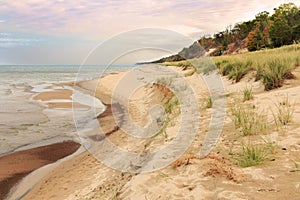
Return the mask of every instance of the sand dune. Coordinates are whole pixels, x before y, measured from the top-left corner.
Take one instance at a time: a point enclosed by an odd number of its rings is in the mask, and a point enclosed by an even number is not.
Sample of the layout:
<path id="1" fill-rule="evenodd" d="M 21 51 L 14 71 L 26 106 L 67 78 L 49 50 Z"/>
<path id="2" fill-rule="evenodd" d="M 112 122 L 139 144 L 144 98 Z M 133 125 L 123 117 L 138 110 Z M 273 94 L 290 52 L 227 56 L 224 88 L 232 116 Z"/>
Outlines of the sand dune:
<path id="1" fill-rule="evenodd" d="M 132 174 L 112 169 L 99 162 L 91 153 L 85 152 L 74 158 L 65 162 L 56 168 L 40 181 L 23 199 L 127 199 L 269 199 L 299 199 L 300 183 L 300 173 L 297 167 L 299 163 L 300 139 L 299 133 L 300 129 L 300 94 L 299 77 L 279 89 L 266 92 L 262 92 L 262 85 L 246 77 L 239 84 L 233 84 L 223 77 L 225 89 L 228 94 L 228 109 L 236 99 L 241 99 L 241 92 L 244 87 L 253 85 L 254 99 L 243 104 L 254 104 L 259 110 L 263 110 L 267 115 L 268 119 L 272 119 L 272 110 L 276 110 L 276 103 L 288 94 L 290 99 L 294 104 L 294 113 L 292 123 L 288 126 L 285 135 L 275 129 L 274 125 L 268 128 L 271 132 L 251 137 L 253 141 L 260 142 L 262 138 L 270 140 L 276 144 L 276 153 L 266 160 L 264 164 L 247 168 L 242 168 L 236 165 L 229 151 L 238 152 L 241 147 L 241 142 L 246 142 L 249 137 L 240 137 L 229 116 L 225 119 L 225 125 L 220 140 L 210 155 L 203 159 L 199 159 L 199 153 L 202 142 L 207 132 L 212 110 L 204 108 L 203 103 L 208 94 L 206 86 L 200 75 L 195 74 L 185 78 L 193 88 L 201 107 L 200 126 L 193 143 L 181 158 L 165 168 L 149 173 L 136 173 Z M 147 141 L 131 137 L 118 128 L 109 110 L 112 91 L 124 73 L 120 73 L 103 77 L 99 82 L 95 80 L 80 83 L 80 87 L 89 90 L 96 91 L 95 96 L 108 106 L 108 110 L 99 117 L 101 125 L 109 140 L 119 147 L 131 152 L 142 152 L 147 150 Z M 128 110 L 133 121 L 142 126 L 149 123 L 148 112 L 149 108 L 162 100 L 165 94 L 151 86 L 145 86 L 133 93 Z M 164 136 L 158 136 L 152 141 L 148 151 L 158 149 L 169 142 Z M 172 138 L 180 125 L 180 116 L 174 116 L 173 125 L 166 129 L 167 136 Z M 98 134 L 96 130 L 86 134 L 95 138 Z"/>

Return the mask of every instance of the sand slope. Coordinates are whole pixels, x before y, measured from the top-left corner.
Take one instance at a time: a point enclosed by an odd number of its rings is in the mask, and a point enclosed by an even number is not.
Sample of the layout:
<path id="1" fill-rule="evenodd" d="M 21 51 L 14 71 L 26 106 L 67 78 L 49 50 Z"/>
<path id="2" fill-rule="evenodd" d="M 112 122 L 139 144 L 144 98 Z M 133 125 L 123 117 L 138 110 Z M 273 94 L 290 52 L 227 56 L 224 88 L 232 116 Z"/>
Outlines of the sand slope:
<path id="1" fill-rule="evenodd" d="M 271 125 L 266 133 L 251 137 L 253 141 L 260 142 L 262 138 L 270 140 L 276 144 L 276 153 L 261 165 L 245 168 L 237 166 L 229 153 L 231 149 L 237 153 L 241 147 L 241 142 L 247 141 L 249 137 L 241 137 L 239 133 L 235 128 L 229 116 L 226 119 L 222 135 L 217 146 L 208 157 L 202 159 L 198 157 L 202 141 L 208 129 L 208 125 L 211 115 L 211 109 L 205 109 L 203 103 L 208 94 L 205 84 L 198 74 L 186 78 L 196 93 L 201 109 L 200 126 L 193 143 L 185 154 L 178 160 L 166 168 L 151 173 L 141 174 L 132 174 L 120 172 L 107 167 L 95 159 L 90 153 L 86 152 L 62 164 L 40 181 L 38 185 L 23 198 L 26 199 L 117 199 L 231 199 L 300 199 L 300 134 L 300 92 L 299 75 L 297 70 L 297 80 L 291 80 L 282 88 L 266 92 L 262 91 L 262 86 L 259 82 L 255 82 L 249 77 L 244 78 L 239 84 L 233 84 L 223 77 L 225 88 L 228 94 L 228 108 L 236 100 L 241 98 L 241 91 L 247 86 L 252 86 L 254 93 L 254 100 L 243 104 L 251 103 L 266 113 Z M 163 95 L 153 87 L 145 87 L 138 90 L 133 94 L 129 108 L 132 119 L 142 125 L 148 123 L 147 111 L 151 105 L 160 101 Z M 145 141 L 130 137 L 117 129 L 109 110 L 99 119 L 102 123 L 110 141 L 119 146 L 130 151 L 145 151 Z M 276 110 L 276 102 L 280 102 L 287 94 L 294 105 L 294 113 L 292 123 L 286 127 L 285 135 L 277 130 L 272 123 L 272 110 Z M 81 83 L 80 87 L 90 90 L 95 91 L 95 82 L 98 86 L 94 95 L 109 107 L 111 92 L 124 73 L 105 76 L 100 82 L 96 80 Z M 176 117 L 174 121 L 174 126 L 167 127 L 167 134 L 171 136 L 175 133 L 180 118 Z M 167 143 L 163 137 L 159 136 L 152 144 L 154 149 Z M 145 101 L 149 96 L 153 97 L 151 101 Z M 97 134 L 91 131 L 90 135 Z"/>

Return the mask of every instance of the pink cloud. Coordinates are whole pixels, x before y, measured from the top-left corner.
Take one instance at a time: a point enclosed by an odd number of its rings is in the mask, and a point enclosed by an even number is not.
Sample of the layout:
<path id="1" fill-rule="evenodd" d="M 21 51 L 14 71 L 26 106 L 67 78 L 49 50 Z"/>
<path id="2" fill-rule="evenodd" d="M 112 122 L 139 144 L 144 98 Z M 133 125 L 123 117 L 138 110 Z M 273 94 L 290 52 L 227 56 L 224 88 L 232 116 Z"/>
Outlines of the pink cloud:
<path id="1" fill-rule="evenodd" d="M 116 1 L 102 0 L 104 1 L 91 0 L 87 1 L 83 0 L 71 1 L 58 0 L 54 1 L 44 0 L 18 0 L 14 1 L 6 0 L 0 4 L 0 18 L 8 21 L 6 28 L 15 31 L 22 31 L 61 36 L 68 36 L 69 35 L 94 39 L 105 38 L 123 31 L 139 28 L 150 27 L 163 28 L 182 27 L 182 30 L 177 28 L 178 31 L 188 35 L 195 35 L 195 30 L 211 33 L 223 30 L 226 26 L 252 17 L 259 12 L 265 10 L 270 10 L 274 7 L 280 4 L 289 2 L 291 0 L 264 0 L 260 1 L 256 0 L 250 1 L 243 0 L 239 1 L 232 0 L 216 1 L 192 0 L 188 1 L 178 0 L 172 1 L 150 0 L 144 0 L 138 1 L 132 0 Z M 294 1 L 294 3 L 300 4 L 300 0 Z M 185 31 L 183 27 L 189 27 Z"/>

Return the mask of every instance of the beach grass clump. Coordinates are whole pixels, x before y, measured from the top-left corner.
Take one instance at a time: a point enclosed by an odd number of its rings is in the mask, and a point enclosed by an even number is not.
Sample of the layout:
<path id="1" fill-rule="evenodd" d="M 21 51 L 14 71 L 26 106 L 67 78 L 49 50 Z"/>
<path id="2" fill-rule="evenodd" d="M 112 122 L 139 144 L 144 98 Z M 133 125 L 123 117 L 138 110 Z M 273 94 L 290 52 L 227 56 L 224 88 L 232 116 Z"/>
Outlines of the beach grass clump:
<path id="1" fill-rule="evenodd" d="M 278 147 L 277 144 L 269 139 L 264 139 L 263 137 L 264 146 L 265 144 L 265 149 L 271 154 L 275 154 Z"/>
<path id="2" fill-rule="evenodd" d="M 236 82 L 236 83 L 240 81 L 247 73 L 250 70 L 246 67 L 244 67 L 242 63 L 236 63 L 233 68 L 230 72 L 228 76 L 229 78 L 230 79 Z"/>
<path id="3" fill-rule="evenodd" d="M 229 75 L 231 71 L 232 71 L 234 67 L 233 64 L 225 62 L 223 63 L 227 63 L 222 67 L 222 65 L 219 65 L 219 68 L 222 75 L 225 76 Z"/>
<path id="4" fill-rule="evenodd" d="M 281 125 L 286 125 L 292 121 L 294 111 L 294 107 L 289 100 L 288 94 L 283 100 L 283 101 L 276 104 L 276 109 L 275 113 L 273 112 L 274 121 L 277 127 L 278 127 Z"/>
<path id="5" fill-rule="evenodd" d="M 238 59 L 236 60 L 224 60 L 219 62 L 216 65 L 220 72 L 223 76 L 228 76 L 228 78 L 236 82 L 236 83 L 240 81 L 250 70 L 252 65 L 252 62 L 250 61 L 242 61 Z"/>
<path id="6" fill-rule="evenodd" d="M 243 89 L 243 99 L 244 103 L 246 101 L 252 100 L 254 98 L 252 88 L 249 88 L 247 87 Z"/>
<path id="7" fill-rule="evenodd" d="M 287 63 L 287 62 L 280 60 L 273 60 L 269 62 L 267 66 L 268 66 L 262 76 L 263 77 L 263 81 L 265 88 L 266 91 L 281 87 L 283 86 L 283 83 L 285 79 L 290 79 L 294 78 L 293 74 L 291 73 L 291 69 Z"/>
<path id="8" fill-rule="evenodd" d="M 260 164 L 267 159 L 267 156 L 268 154 L 264 146 L 257 145 L 253 145 L 253 144 L 249 142 L 249 144 L 242 144 L 242 151 L 239 153 L 237 155 L 235 159 L 237 163 L 240 167 L 246 167 L 255 166 Z"/>
<path id="9" fill-rule="evenodd" d="M 173 96 L 173 97 L 167 100 L 163 105 L 164 108 L 167 114 L 172 114 L 173 112 L 173 115 L 178 108 L 179 110 L 179 101 L 177 97 L 175 96 Z"/>
<path id="10" fill-rule="evenodd" d="M 213 104 L 213 100 L 212 96 L 210 96 L 206 98 L 205 101 L 205 108 L 208 108 L 206 109 L 211 108 L 212 108 Z"/>
<path id="11" fill-rule="evenodd" d="M 261 114 L 256 111 L 254 107 L 255 106 L 249 106 L 245 107 L 241 105 L 237 105 L 239 106 L 233 106 L 231 109 L 233 120 L 234 123 L 236 128 L 239 129 L 242 135 L 243 136 L 256 135 L 263 132 L 267 129 L 266 115 Z"/>
<path id="12" fill-rule="evenodd" d="M 263 78 L 264 71 L 265 67 L 260 65 L 261 64 L 258 64 L 255 69 L 256 72 L 255 77 L 255 82 L 258 81 L 262 80 Z"/>

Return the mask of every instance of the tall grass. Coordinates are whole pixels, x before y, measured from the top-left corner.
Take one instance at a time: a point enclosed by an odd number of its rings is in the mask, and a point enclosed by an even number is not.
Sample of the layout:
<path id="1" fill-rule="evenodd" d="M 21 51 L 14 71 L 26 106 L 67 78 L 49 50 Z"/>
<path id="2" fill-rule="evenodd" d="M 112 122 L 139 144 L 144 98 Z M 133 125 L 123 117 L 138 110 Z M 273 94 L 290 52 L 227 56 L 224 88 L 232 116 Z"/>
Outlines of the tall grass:
<path id="1" fill-rule="evenodd" d="M 267 126 L 266 115 L 261 114 L 257 112 L 253 106 L 247 106 L 245 107 L 241 105 L 239 105 L 231 107 L 232 118 L 236 128 L 240 130 L 241 134 L 244 136 L 252 135 L 256 135 L 260 133 L 263 133 L 267 128 Z"/>
<path id="2" fill-rule="evenodd" d="M 274 122 L 277 128 L 277 130 L 280 130 L 284 135 L 286 131 L 286 127 L 285 126 L 291 122 L 293 117 L 294 111 L 294 107 L 291 103 L 289 99 L 288 95 L 280 102 L 275 104 L 276 108 L 276 111 L 272 111 L 274 119 Z"/>
<path id="3" fill-rule="evenodd" d="M 250 71 L 255 71 L 256 73 L 255 77 L 254 77 L 256 81 L 263 80 L 264 85 L 266 90 L 270 90 L 279 87 L 283 85 L 285 79 L 290 79 L 295 78 L 291 71 L 296 67 L 300 65 L 300 60 L 299 56 L 300 52 L 300 44 L 296 44 L 274 49 L 265 50 L 259 51 L 242 54 L 226 56 L 214 57 L 213 59 L 216 65 L 220 72 L 223 76 L 227 76 L 237 82 L 247 73 Z"/>
<path id="4" fill-rule="evenodd" d="M 291 67 L 289 67 L 288 62 L 283 60 L 276 59 L 269 62 L 262 76 L 263 77 L 263 81 L 265 88 L 266 91 L 271 90 L 275 88 L 278 88 L 283 86 L 283 83 L 285 79 L 293 78 L 293 76 L 291 72 Z"/>

